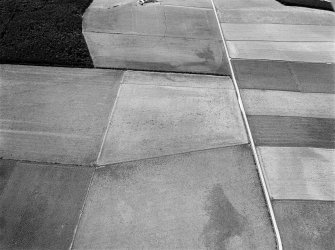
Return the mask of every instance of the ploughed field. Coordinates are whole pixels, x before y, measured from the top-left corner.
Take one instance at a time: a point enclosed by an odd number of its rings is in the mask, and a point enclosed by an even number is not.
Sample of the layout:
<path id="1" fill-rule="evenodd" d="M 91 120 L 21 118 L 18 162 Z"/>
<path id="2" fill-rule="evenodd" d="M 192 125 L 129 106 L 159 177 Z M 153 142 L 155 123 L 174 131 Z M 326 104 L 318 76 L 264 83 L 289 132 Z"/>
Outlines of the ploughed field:
<path id="1" fill-rule="evenodd" d="M 85 10 L 93 0 L 0 0 L 0 63 L 14 63 L 27 64 L 50 65 L 72 66 L 79 67 L 92 67 L 93 65 L 82 32 L 82 16 Z"/>

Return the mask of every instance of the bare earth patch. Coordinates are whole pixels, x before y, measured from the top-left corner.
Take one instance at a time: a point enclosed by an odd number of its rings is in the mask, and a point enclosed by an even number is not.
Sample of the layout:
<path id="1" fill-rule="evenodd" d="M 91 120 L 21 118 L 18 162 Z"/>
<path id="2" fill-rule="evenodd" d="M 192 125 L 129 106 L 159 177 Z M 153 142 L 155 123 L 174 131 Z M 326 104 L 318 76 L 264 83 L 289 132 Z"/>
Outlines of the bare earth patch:
<path id="1" fill-rule="evenodd" d="M 93 0 L 0 0 L 0 63 L 9 63 L 68 66 L 83 67 L 94 67 L 82 33 L 82 16 L 85 10 Z"/>

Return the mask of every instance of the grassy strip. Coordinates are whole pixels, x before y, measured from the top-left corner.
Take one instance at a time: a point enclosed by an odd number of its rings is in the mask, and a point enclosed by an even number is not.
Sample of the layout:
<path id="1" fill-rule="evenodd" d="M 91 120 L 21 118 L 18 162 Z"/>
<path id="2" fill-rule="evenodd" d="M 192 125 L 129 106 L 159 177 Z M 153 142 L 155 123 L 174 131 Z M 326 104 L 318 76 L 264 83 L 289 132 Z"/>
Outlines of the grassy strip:
<path id="1" fill-rule="evenodd" d="M 82 16 L 85 10 L 93 0 L 0 0 L 0 63 L 10 63 L 69 66 L 80 67 L 94 67 L 89 52 L 82 33 Z"/>

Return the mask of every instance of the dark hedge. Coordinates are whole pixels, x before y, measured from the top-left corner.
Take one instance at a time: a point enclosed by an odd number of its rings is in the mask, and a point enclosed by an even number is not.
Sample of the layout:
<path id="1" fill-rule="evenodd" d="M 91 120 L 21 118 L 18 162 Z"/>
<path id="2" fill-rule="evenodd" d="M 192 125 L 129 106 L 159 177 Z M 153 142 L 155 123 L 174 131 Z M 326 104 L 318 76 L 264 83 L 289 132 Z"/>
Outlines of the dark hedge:
<path id="1" fill-rule="evenodd" d="M 276 0 L 279 1 L 281 3 L 285 5 L 291 6 L 295 6 L 311 8 L 319 9 L 323 10 L 334 11 L 334 9 L 331 2 L 330 1 L 318 0 Z"/>
<path id="2" fill-rule="evenodd" d="M 82 33 L 82 16 L 85 10 L 93 0 L 0 0 L 0 63 L 14 63 L 44 65 L 70 66 L 77 67 L 94 67 L 89 52 Z"/>

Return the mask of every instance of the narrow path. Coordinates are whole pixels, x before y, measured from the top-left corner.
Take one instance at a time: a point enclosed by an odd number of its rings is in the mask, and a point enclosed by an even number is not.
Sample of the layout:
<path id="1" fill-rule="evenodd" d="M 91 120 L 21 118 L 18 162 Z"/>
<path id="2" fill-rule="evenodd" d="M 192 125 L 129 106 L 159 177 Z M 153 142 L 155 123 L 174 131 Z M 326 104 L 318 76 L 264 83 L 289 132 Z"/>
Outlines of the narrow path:
<path id="1" fill-rule="evenodd" d="M 222 42 L 228 58 L 229 67 L 231 72 L 231 77 L 233 82 L 237 97 L 239 105 L 242 115 L 251 147 L 253 155 L 257 168 L 263 191 L 270 216 L 276 238 L 277 248 L 280 250 L 284 249 L 283 248 L 279 231 L 272 205 L 268 188 L 264 171 L 260 162 L 256 148 L 253 136 L 251 132 L 250 127 L 241 96 L 240 90 L 237 83 L 234 70 L 229 53 L 225 38 L 222 30 L 217 11 L 217 8 L 212 0 L 211 1 L 216 18 L 222 40 Z"/>
<path id="2" fill-rule="evenodd" d="M 229 56 L 254 141 L 259 160 L 263 171 L 284 249 L 334 249 L 335 242 L 330 235 L 334 229 L 335 193 L 334 151 L 335 143 L 334 95 L 335 91 L 334 72 L 335 68 L 334 49 L 335 42 L 334 35 L 335 14 L 329 11 L 283 6 L 270 6 L 272 1 L 236 1 L 234 5 L 230 5 L 228 0 L 214 0 L 217 5 L 218 17 L 225 38 Z M 317 231 L 318 237 L 309 237 Z"/>

